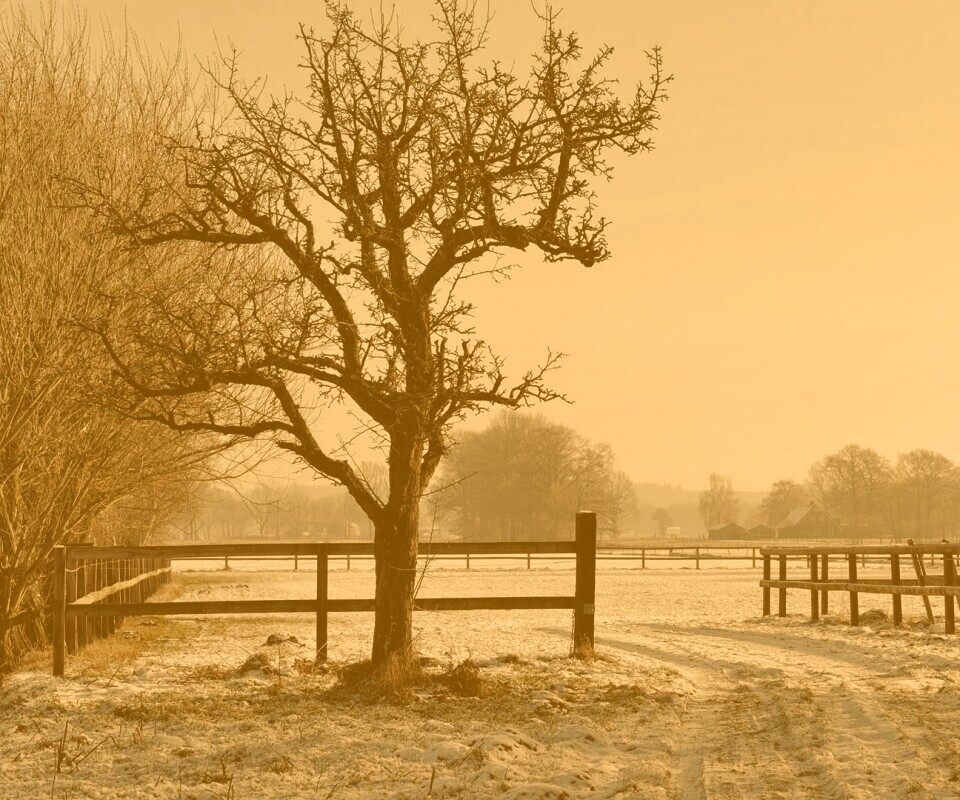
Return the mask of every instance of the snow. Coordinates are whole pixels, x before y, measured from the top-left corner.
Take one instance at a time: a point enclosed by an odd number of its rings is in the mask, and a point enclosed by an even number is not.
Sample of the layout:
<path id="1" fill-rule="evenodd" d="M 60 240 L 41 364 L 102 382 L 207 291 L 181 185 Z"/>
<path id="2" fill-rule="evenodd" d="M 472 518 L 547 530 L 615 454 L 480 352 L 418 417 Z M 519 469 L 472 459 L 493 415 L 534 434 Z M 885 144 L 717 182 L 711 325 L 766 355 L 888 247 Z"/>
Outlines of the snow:
<path id="1" fill-rule="evenodd" d="M 487 691 L 482 697 L 459 697 L 438 682 L 423 684 L 408 703 L 373 702 L 335 690 L 336 668 L 366 656 L 371 641 L 371 614 L 331 614 L 329 625 L 331 671 L 307 675 L 297 668 L 313 655 L 314 619 L 309 615 L 127 619 L 115 642 L 135 643 L 135 658 L 109 667 L 97 666 L 96 647 L 68 659 L 66 679 L 51 678 L 46 663 L 9 677 L 0 689 L 0 798 L 310 798 L 314 800 L 453 798 L 548 800 L 588 798 L 955 798 L 960 796 L 960 744 L 953 735 L 960 710 L 960 639 L 944 635 L 942 620 L 927 627 L 920 599 L 904 597 L 905 627 L 896 630 L 877 613 L 860 629 L 845 624 L 846 596 L 831 595 L 831 614 L 820 623 L 808 622 L 809 595 L 790 590 L 788 618 L 761 618 L 760 570 L 728 562 L 700 570 L 661 562 L 646 571 L 633 564 L 601 561 L 597 584 L 597 659 L 584 663 L 569 658 L 572 616 L 566 611 L 429 612 L 416 615 L 418 645 L 437 673 L 469 658 L 477 665 Z M 572 593 L 572 565 L 558 560 L 526 569 L 525 561 L 433 565 L 423 579 L 422 596 Z M 310 565 L 273 562 L 219 571 L 204 563 L 177 574 L 182 599 L 311 597 L 316 581 Z M 373 581 L 369 566 L 355 560 L 350 571 L 337 563 L 329 581 L 331 597 L 370 597 Z M 860 594 L 861 612 L 889 608 L 890 598 Z M 239 675 L 241 664 L 262 653 L 260 667 Z"/>

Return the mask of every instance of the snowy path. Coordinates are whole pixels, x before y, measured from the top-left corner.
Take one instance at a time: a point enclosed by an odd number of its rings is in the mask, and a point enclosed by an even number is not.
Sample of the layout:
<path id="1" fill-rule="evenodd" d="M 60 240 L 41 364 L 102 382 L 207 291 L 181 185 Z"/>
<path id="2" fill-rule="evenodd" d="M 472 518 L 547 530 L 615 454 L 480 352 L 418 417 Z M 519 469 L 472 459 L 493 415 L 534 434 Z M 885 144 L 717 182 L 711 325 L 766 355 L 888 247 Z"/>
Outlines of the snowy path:
<path id="1" fill-rule="evenodd" d="M 897 632 L 884 639 L 843 629 L 826 630 L 794 621 L 772 620 L 749 628 L 666 625 L 639 626 L 627 640 L 601 638 L 599 644 L 656 663 L 670 663 L 690 685 L 674 746 L 677 758 L 672 796 L 679 798 L 891 798 L 902 797 L 955 798 L 960 796 L 960 762 L 956 745 L 943 746 L 957 721 L 956 661 L 936 653 L 904 659 L 904 647 L 915 643 L 908 638 L 895 643 Z M 939 731 L 928 722 L 935 711 L 945 724 Z M 943 636 L 935 640 L 950 644 Z"/>
<path id="2" fill-rule="evenodd" d="M 586 665 L 569 659 L 569 612 L 448 612 L 417 615 L 420 651 L 446 665 L 471 657 L 479 666 L 491 693 L 487 698 L 458 697 L 434 687 L 405 706 L 369 706 L 331 696 L 332 675 L 300 675 L 289 667 L 312 650 L 313 619 L 308 615 L 127 621 L 117 641 L 137 643 L 138 658 L 118 669 L 96 660 L 95 651 L 70 660 L 64 682 L 37 671 L 15 675 L 0 690 L 0 798 L 259 798 L 329 800 L 459 798 L 507 800 L 809 798 L 960 798 L 960 745 L 953 734 L 960 719 L 960 639 L 919 624 L 921 606 L 904 608 L 912 624 L 899 631 L 882 623 L 853 630 L 838 617 L 813 625 L 800 616 L 760 619 L 758 576 L 753 570 L 605 570 L 598 577 L 597 660 Z M 440 570 L 428 575 L 422 592 L 433 596 L 566 593 L 573 586 L 570 570 Z M 184 574 L 183 599 L 309 597 L 315 577 L 309 573 L 238 571 Z M 369 647 L 370 614 L 347 614 L 330 617 L 331 657 L 339 664 L 362 657 Z M 332 596 L 369 596 L 373 576 L 358 569 L 331 575 Z M 236 676 L 236 667 L 258 651 L 270 658 L 281 674 Z M 296 636 L 301 645 L 262 646 L 271 633 Z M 65 765 L 54 781 L 53 761 L 65 729 Z"/>

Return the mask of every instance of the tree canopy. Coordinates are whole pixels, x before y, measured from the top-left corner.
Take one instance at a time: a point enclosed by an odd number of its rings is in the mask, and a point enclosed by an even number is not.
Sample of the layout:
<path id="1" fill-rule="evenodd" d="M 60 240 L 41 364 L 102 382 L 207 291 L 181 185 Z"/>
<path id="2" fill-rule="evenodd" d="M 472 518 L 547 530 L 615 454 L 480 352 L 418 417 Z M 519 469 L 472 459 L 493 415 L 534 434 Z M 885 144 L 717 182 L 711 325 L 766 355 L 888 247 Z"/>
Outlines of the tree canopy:
<path id="1" fill-rule="evenodd" d="M 378 596 L 372 661 L 381 672 L 389 660 L 413 663 L 411 629 L 419 500 L 449 444 L 449 427 L 464 415 L 492 405 L 514 407 L 558 397 L 544 380 L 559 355 L 513 379 L 470 325 L 471 306 L 457 294 L 464 279 L 501 269 L 493 256 L 535 247 L 547 260 L 571 259 L 589 267 L 607 258 L 606 220 L 599 211 L 594 183 L 611 177 L 610 153 L 636 154 L 650 149 L 667 80 L 657 48 L 649 52 L 650 78 L 623 92 L 608 74 L 609 47 L 586 56 L 577 36 L 561 30 L 552 12 L 542 18 L 544 32 L 525 75 L 480 59 L 489 29 L 472 4 L 441 0 L 434 5 L 435 39 L 408 42 L 394 19 L 366 25 L 343 5 L 328 1 L 322 33 L 300 26 L 306 90 L 297 95 L 270 96 L 259 81 L 246 82 L 233 52 L 212 75 L 211 94 L 220 101 L 199 110 L 191 135 L 170 138 L 168 163 L 132 184 L 106 176 L 86 188 L 85 201 L 133 246 L 169 253 L 184 243 L 201 243 L 217 250 L 258 247 L 262 255 L 222 269 L 198 265 L 181 283 L 197 301 L 184 310 L 182 298 L 156 291 L 146 273 L 128 326 L 105 326 L 99 331 L 130 394 L 131 410 L 180 430 L 267 439 L 347 489 L 374 524 Z M 375 492 L 347 446 L 348 431 L 331 447 L 318 433 L 324 407 L 346 403 L 385 452 L 390 475 L 383 492 Z"/>

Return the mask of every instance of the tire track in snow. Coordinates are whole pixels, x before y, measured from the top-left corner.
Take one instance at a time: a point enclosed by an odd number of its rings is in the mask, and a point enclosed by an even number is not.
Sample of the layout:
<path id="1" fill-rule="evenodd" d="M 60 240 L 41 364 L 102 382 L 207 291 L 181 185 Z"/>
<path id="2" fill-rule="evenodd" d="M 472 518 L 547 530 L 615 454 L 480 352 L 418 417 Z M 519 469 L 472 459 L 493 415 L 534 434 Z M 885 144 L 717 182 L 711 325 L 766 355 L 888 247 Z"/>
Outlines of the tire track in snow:
<path id="1" fill-rule="evenodd" d="M 911 730 L 898 715 L 888 713 L 884 690 L 875 688 L 884 665 L 876 661 L 858 664 L 836 643 L 811 642 L 798 651 L 795 636 L 790 648 L 780 648 L 772 637 L 740 631 L 675 631 L 654 626 L 636 631 L 628 641 L 610 640 L 600 641 L 649 660 L 667 661 L 697 687 L 688 697 L 686 721 L 678 734 L 675 797 L 729 798 L 751 796 L 800 798 L 957 797 L 956 792 L 941 788 L 957 778 L 956 759 L 943 757 L 930 740 L 928 725 Z"/>

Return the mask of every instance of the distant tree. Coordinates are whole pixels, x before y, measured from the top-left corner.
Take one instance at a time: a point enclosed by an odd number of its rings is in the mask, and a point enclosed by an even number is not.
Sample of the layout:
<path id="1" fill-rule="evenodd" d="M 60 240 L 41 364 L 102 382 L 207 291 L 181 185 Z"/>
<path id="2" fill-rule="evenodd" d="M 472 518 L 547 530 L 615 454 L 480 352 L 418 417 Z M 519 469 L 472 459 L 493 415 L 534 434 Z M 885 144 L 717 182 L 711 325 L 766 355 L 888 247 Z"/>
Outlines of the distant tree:
<path id="1" fill-rule="evenodd" d="M 649 151 L 666 80 L 657 49 L 650 52 L 650 84 L 636 86 L 622 99 L 606 73 L 610 49 L 585 59 L 577 36 L 560 31 L 551 11 L 526 75 L 513 74 L 503 63 L 477 64 L 489 29 L 470 3 L 442 0 L 435 4 L 436 40 L 409 42 L 395 23 L 364 25 L 343 3 L 328 0 L 323 35 L 301 26 L 306 93 L 267 98 L 259 82 L 246 83 L 232 55 L 212 90 L 226 105 L 202 114 L 192 134 L 174 138 L 169 164 L 129 185 L 107 176 L 86 191 L 86 202 L 134 247 L 160 248 L 158 255 L 192 241 L 220 250 L 268 247 L 272 257 L 253 267 L 187 274 L 183 291 L 201 300 L 194 314 L 172 316 L 144 274 L 138 314 L 128 327 L 101 331 L 139 412 L 181 430 L 267 439 L 347 490 L 375 526 L 376 594 L 371 677 L 405 683 L 417 672 L 412 626 L 421 497 L 448 447 L 451 424 L 471 413 L 494 406 L 518 407 L 557 397 L 544 383 L 558 356 L 511 382 L 503 373 L 503 363 L 470 328 L 471 305 L 459 296 L 464 279 L 503 268 L 483 257 L 535 248 L 549 261 L 568 259 L 590 266 L 607 258 L 606 221 L 597 210 L 594 181 L 611 177 L 610 154 Z M 390 481 L 386 497 L 372 493 L 341 444 L 324 442 L 316 411 L 345 403 L 386 452 Z"/>
<path id="2" fill-rule="evenodd" d="M 598 508 L 598 524 L 600 536 L 616 539 L 633 528 L 637 515 L 637 505 L 635 489 L 632 481 L 624 471 L 607 469 L 605 473 L 605 479 L 602 485 L 600 504 Z"/>
<path id="3" fill-rule="evenodd" d="M 288 485 L 260 480 L 251 487 L 237 491 L 249 514 L 255 521 L 258 538 L 281 538 L 281 515 L 290 509 L 287 502 Z"/>
<path id="4" fill-rule="evenodd" d="M 839 517 L 843 524 L 858 527 L 878 527 L 883 521 L 884 503 L 893 475 L 889 462 L 874 450 L 851 444 L 811 466 L 808 487 L 816 502 Z"/>
<path id="5" fill-rule="evenodd" d="M 445 461 L 438 484 L 450 486 L 448 502 L 459 534 L 464 538 L 509 540 L 554 538 L 569 528 L 575 510 L 586 509 L 596 511 L 601 535 L 617 536 L 632 519 L 633 487 L 626 475 L 615 470 L 612 450 L 609 446 L 592 444 L 569 427 L 550 422 L 541 416 L 503 412 L 493 418 L 489 426 L 482 431 L 465 433 Z"/>
<path id="6" fill-rule="evenodd" d="M 918 537 L 942 536 L 942 511 L 946 506 L 950 492 L 957 481 L 957 469 L 951 460 L 939 453 L 924 449 L 917 449 L 899 456 L 894 470 L 896 490 L 900 495 L 897 506 L 905 510 L 910 521 L 913 534 Z"/>
<path id="7" fill-rule="evenodd" d="M 699 510 L 705 526 L 709 529 L 714 526 L 737 521 L 739 514 L 739 505 L 732 488 L 732 481 L 730 477 L 715 474 L 711 474 L 709 478 L 709 488 L 700 495 L 699 504 Z"/>
<path id="8" fill-rule="evenodd" d="M 674 526 L 674 521 L 671 515 L 666 509 L 657 507 L 654 511 L 651 518 L 657 526 L 657 530 L 660 536 L 665 536 L 668 528 Z"/>
<path id="9" fill-rule="evenodd" d="M 775 527 L 795 509 L 809 503 L 809 494 L 803 486 L 792 480 L 787 479 L 778 481 L 773 484 L 769 493 L 762 501 L 760 507 L 761 514 L 766 524 Z"/>

